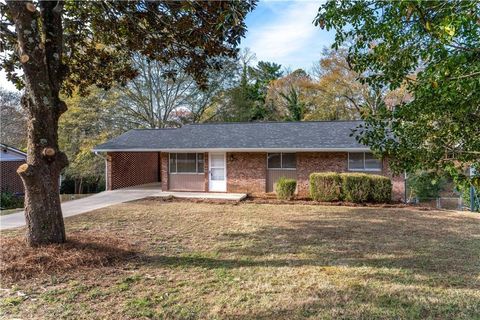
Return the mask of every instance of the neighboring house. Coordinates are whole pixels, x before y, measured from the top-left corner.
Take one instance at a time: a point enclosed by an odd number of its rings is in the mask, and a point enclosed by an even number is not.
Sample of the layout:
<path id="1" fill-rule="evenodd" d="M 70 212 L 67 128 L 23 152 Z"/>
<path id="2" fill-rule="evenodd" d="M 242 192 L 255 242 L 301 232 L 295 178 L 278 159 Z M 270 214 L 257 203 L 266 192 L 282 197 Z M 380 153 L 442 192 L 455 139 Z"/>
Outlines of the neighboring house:
<path id="1" fill-rule="evenodd" d="M 370 152 L 369 148 L 357 142 L 351 134 L 353 129 L 359 125 L 360 121 L 319 121 L 317 122 L 269 122 L 193 124 L 173 129 L 141 129 L 129 131 L 93 149 L 97 152 L 106 152 L 107 189 L 111 190 L 124 187 L 161 181 L 162 190 L 225 192 L 239 192 L 258 194 L 274 191 L 274 185 L 279 177 L 286 176 L 297 180 L 297 192 L 301 198 L 309 195 L 309 175 L 313 172 L 333 171 L 338 172 L 363 172 L 379 174 L 391 177 L 393 184 L 393 199 L 404 200 L 404 176 L 392 176 L 387 161 L 376 159 Z"/>
<path id="2" fill-rule="evenodd" d="M 26 162 L 27 154 L 15 148 L 8 146 L 4 144 L 0 144 L 0 190 L 3 192 L 24 193 L 23 183 L 20 177 L 17 173 L 18 167 Z"/>

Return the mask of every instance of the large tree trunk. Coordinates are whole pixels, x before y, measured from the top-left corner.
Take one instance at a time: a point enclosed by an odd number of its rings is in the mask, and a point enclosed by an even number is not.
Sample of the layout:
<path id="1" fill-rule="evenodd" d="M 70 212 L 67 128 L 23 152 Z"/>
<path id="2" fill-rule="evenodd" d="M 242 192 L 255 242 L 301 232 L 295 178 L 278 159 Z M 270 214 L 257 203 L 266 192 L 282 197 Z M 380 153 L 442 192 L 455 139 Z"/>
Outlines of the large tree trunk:
<path id="1" fill-rule="evenodd" d="M 59 194 L 59 176 L 61 171 L 68 163 L 66 155 L 59 150 L 57 133 L 59 116 L 66 111 L 66 104 L 59 99 L 60 88 L 63 80 L 64 68 L 61 61 L 62 57 L 63 36 L 62 21 L 63 1 L 39 2 L 40 13 L 32 2 L 11 0 L 7 2 L 15 23 L 18 43 L 18 52 L 24 73 L 25 91 L 22 101 L 22 106 L 27 114 L 27 162 L 17 170 L 23 181 L 25 188 L 25 214 L 27 226 L 27 243 L 32 246 L 54 243 L 63 243 L 66 239 Z"/>
<path id="2" fill-rule="evenodd" d="M 66 157 L 62 152 L 58 151 L 57 136 L 58 117 L 49 115 L 48 107 L 37 108 L 42 111 L 33 116 L 29 116 L 27 128 L 28 137 L 27 154 L 27 163 L 19 167 L 18 171 L 23 181 L 25 188 L 25 215 L 27 226 L 27 243 L 32 246 L 44 244 L 65 242 L 66 238 L 60 203 L 59 190 L 59 180 L 60 172 L 67 163 Z M 28 91 L 23 98 L 24 108 L 31 110 L 32 108 L 28 106 L 31 102 Z M 40 122 L 36 119 L 45 119 Z"/>

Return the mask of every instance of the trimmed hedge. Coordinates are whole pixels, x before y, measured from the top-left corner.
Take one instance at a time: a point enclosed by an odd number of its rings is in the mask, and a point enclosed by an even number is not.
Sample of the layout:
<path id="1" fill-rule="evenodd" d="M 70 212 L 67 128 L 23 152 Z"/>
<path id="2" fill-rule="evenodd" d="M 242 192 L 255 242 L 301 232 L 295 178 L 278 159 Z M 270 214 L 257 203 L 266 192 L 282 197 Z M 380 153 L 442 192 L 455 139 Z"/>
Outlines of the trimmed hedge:
<path id="1" fill-rule="evenodd" d="M 392 185 L 391 180 L 387 177 L 376 175 L 361 173 L 341 173 L 327 172 L 325 173 L 312 173 L 310 176 L 310 195 L 313 200 L 320 201 L 333 201 L 344 200 L 350 202 L 361 203 L 369 201 L 380 203 L 387 203 L 391 201 L 392 191 Z"/>
<path id="2" fill-rule="evenodd" d="M 324 173 L 312 173 L 310 176 L 310 194 L 312 198 L 317 201 L 335 201 L 342 200 L 341 186 L 342 182 L 340 175 L 338 173 L 330 172 L 326 172 Z"/>
<path id="3" fill-rule="evenodd" d="M 392 195 L 392 184 L 391 180 L 387 177 L 378 175 L 370 175 L 371 183 L 371 190 L 370 201 L 378 203 L 387 203 L 391 201 Z"/>
<path id="4" fill-rule="evenodd" d="M 371 186 L 372 184 L 369 175 L 360 173 L 350 173 L 346 174 L 342 174 L 342 192 L 344 200 L 350 202 L 358 203 L 367 202 L 371 197 Z"/>
<path id="5" fill-rule="evenodd" d="M 277 181 L 275 187 L 276 194 L 278 199 L 289 200 L 293 199 L 295 194 L 296 186 L 296 180 L 292 179 L 289 179 L 285 177 L 280 177 Z"/>

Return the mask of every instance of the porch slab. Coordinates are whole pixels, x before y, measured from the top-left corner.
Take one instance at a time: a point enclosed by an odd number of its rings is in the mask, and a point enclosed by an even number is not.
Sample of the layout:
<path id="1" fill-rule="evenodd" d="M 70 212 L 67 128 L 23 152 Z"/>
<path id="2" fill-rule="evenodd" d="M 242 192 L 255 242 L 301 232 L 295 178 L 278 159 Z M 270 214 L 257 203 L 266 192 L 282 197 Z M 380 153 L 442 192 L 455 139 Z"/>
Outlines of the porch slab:
<path id="1" fill-rule="evenodd" d="M 173 192 L 165 191 L 161 191 L 159 194 L 160 197 L 167 197 L 172 196 L 178 198 L 184 198 L 207 199 L 214 199 L 221 200 L 236 201 L 240 201 L 246 198 L 247 194 L 241 193 L 213 193 L 195 192 L 171 191 Z"/>
<path id="2" fill-rule="evenodd" d="M 161 188 L 161 183 L 152 183 L 136 186 L 120 189 L 114 191 L 120 191 L 128 193 L 130 192 L 132 193 L 146 191 L 149 193 L 149 196 L 158 197 L 167 197 L 172 196 L 178 198 L 212 199 L 222 200 L 237 201 L 241 201 L 247 197 L 247 193 L 236 193 L 214 192 L 208 192 L 186 191 L 163 191 Z"/>

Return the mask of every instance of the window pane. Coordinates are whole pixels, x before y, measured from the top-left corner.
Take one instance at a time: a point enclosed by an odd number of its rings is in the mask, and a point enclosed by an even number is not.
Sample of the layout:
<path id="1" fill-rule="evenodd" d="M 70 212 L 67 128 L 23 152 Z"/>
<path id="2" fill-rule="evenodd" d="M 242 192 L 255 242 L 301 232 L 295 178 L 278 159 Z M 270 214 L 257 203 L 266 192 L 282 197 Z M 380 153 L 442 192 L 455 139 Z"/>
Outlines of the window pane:
<path id="1" fill-rule="evenodd" d="M 204 154 L 202 153 L 198 153 L 197 156 L 197 162 L 198 160 L 197 168 L 197 172 L 199 173 L 203 173 L 204 171 Z"/>
<path id="2" fill-rule="evenodd" d="M 268 156 L 268 168 L 281 168 L 281 157 L 280 153 L 269 153 Z"/>
<path id="3" fill-rule="evenodd" d="M 224 173 L 224 169 L 222 168 L 212 168 L 211 171 L 211 180 L 219 181 L 223 181 L 225 178 Z"/>
<path id="4" fill-rule="evenodd" d="M 180 173 L 195 173 L 196 171 L 196 154 L 194 153 L 177 153 L 177 172 Z"/>
<path id="5" fill-rule="evenodd" d="M 169 167 L 169 172 L 171 173 L 175 173 L 176 171 L 176 155 L 175 153 L 171 153 L 169 154 L 170 158 Z"/>
<path id="6" fill-rule="evenodd" d="M 375 156 L 371 153 L 365 153 L 365 169 L 371 169 L 369 170 L 375 169 L 380 170 L 381 168 L 381 160 L 374 157 Z"/>
<path id="7" fill-rule="evenodd" d="M 296 168 L 296 154 L 294 153 L 282 153 L 282 168 Z"/>
<path id="8" fill-rule="evenodd" d="M 364 165 L 363 160 L 364 154 L 362 153 L 349 153 L 349 169 L 352 170 L 364 170 Z"/>
<path id="9" fill-rule="evenodd" d="M 225 165 L 224 160 L 224 155 L 222 154 L 211 154 L 210 157 L 211 157 L 210 161 L 212 169 L 213 168 L 224 168 Z"/>

